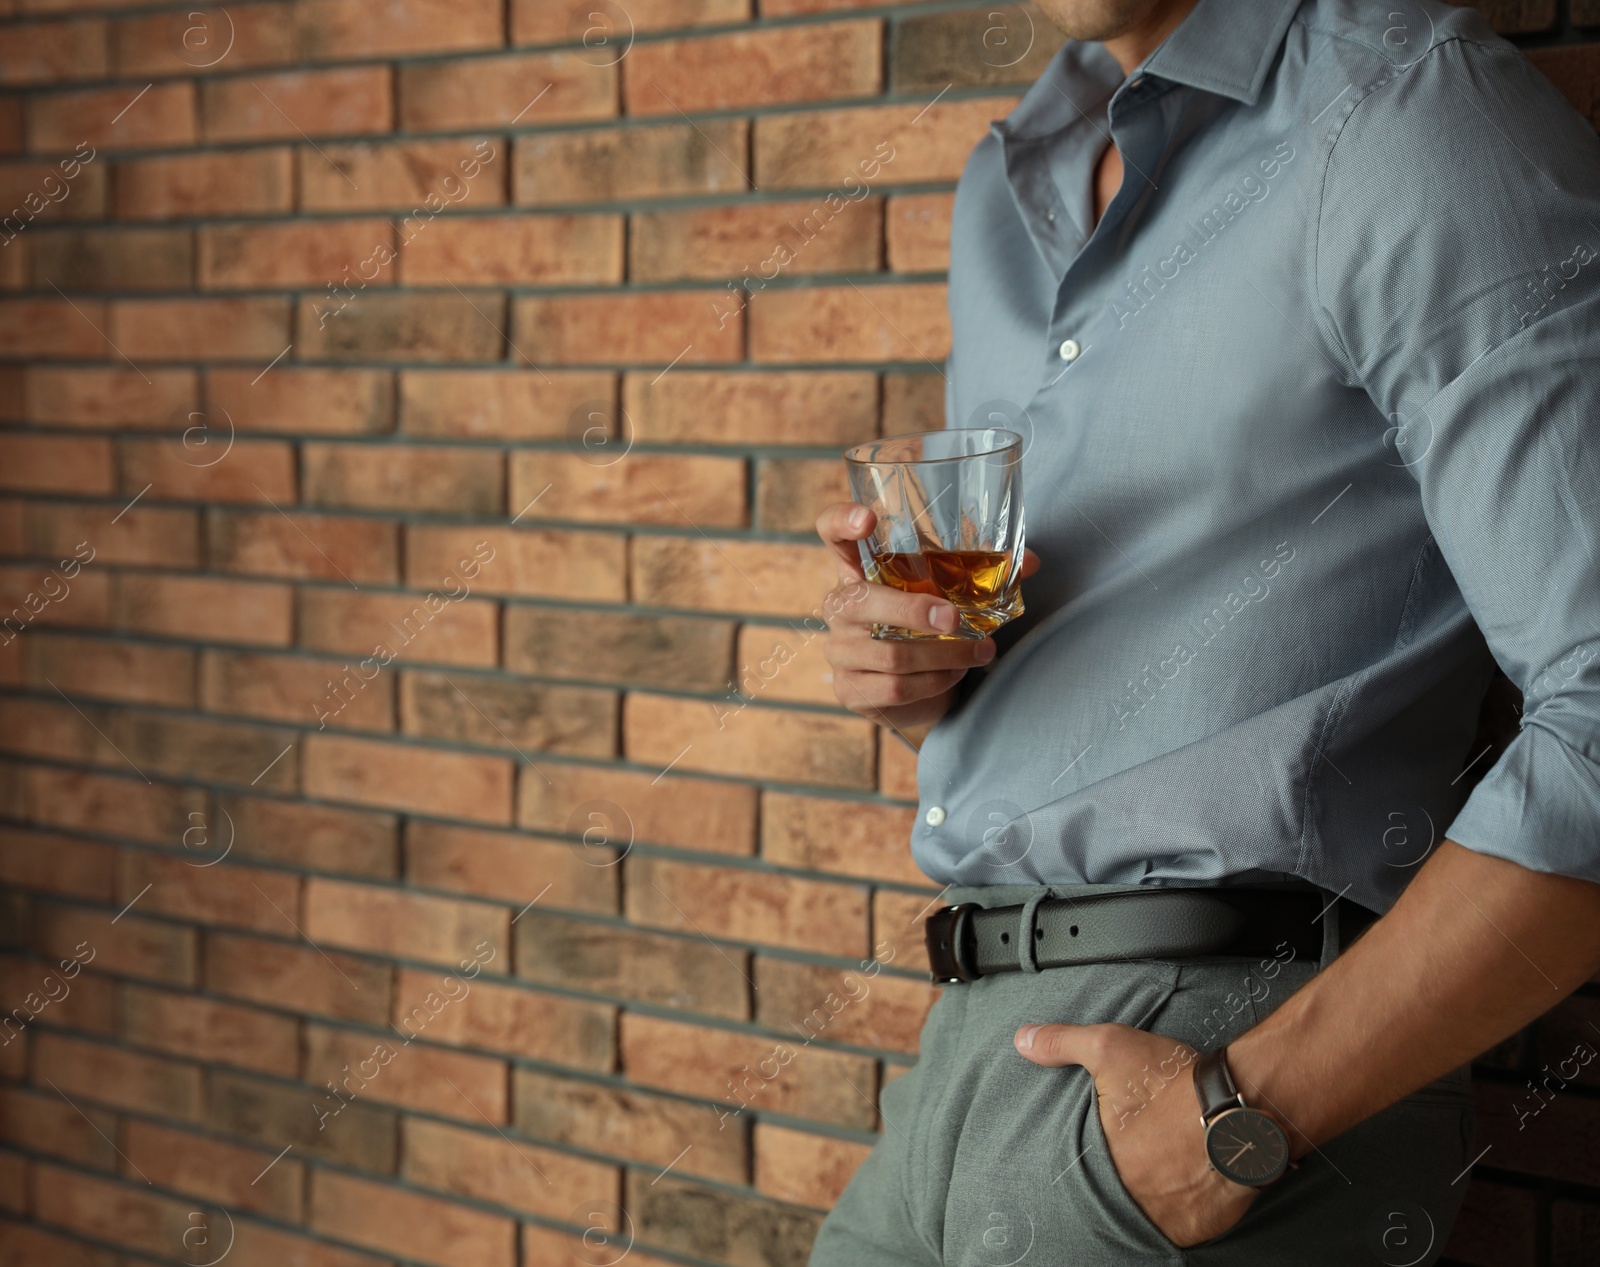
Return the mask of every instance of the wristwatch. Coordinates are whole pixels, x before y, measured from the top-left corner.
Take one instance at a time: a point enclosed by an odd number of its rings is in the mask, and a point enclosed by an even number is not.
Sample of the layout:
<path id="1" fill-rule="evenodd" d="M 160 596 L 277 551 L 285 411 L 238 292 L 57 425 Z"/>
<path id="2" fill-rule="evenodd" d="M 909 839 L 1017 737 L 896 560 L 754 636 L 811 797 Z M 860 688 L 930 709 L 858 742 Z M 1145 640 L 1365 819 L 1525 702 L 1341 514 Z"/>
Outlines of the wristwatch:
<path id="1" fill-rule="evenodd" d="M 1276 1119 L 1262 1110 L 1249 1107 L 1235 1085 L 1225 1058 L 1225 1047 L 1197 1057 L 1193 1065 L 1193 1077 L 1204 1133 L 1204 1144 L 1211 1168 L 1236 1184 L 1261 1188 L 1279 1179 L 1291 1166 L 1288 1136 Z"/>

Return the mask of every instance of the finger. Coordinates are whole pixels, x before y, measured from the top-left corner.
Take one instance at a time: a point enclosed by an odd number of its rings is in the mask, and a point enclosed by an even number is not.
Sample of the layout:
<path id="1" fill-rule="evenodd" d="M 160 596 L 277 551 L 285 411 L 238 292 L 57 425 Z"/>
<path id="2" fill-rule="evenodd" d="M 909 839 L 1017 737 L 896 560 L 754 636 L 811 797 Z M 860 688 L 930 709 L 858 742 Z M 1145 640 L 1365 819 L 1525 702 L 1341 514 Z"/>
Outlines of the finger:
<path id="1" fill-rule="evenodd" d="M 930 634 L 947 634 L 953 632 L 958 622 L 955 606 L 945 599 L 924 594 L 908 593 L 883 584 L 867 583 L 841 587 L 833 592 L 838 598 L 828 622 L 831 626 L 848 623 L 863 626 L 878 624 L 902 627 Z"/>
<path id="2" fill-rule="evenodd" d="M 968 670 L 962 669 L 907 673 L 852 672 L 837 675 L 838 696 L 845 705 L 855 711 L 885 709 L 930 699 L 947 691 L 964 677 Z"/>
<path id="3" fill-rule="evenodd" d="M 979 667 L 993 660 L 996 653 L 994 640 L 896 640 L 872 638 L 866 626 L 849 623 L 833 631 L 824 648 L 826 658 L 834 670 L 897 674 Z"/>
<path id="4" fill-rule="evenodd" d="M 855 503 L 841 502 L 829 505 L 817 516 L 816 527 L 819 537 L 832 549 L 841 567 L 840 574 L 842 580 L 863 578 L 859 549 L 855 543 L 871 535 L 877 519 L 869 508 Z"/>
<path id="5" fill-rule="evenodd" d="M 1038 571 L 1041 565 L 1040 557 L 1032 550 L 1025 547 L 1023 554 L 1023 559 L 1019 576 L 1025 579 Z"/>
<path id="6" fill-rule="evenodd" d="M 1083 1025 L 1061 1024 L 1044 1024 L 1022 1026 L 1013 1037 L 1017 1051 L 1035 1064 L 1048 1067 L 1083 1066 L 1093 1072 L 1101 1060 L 1106 1039 L 1118 1026 L 1110 1024 Z"/>

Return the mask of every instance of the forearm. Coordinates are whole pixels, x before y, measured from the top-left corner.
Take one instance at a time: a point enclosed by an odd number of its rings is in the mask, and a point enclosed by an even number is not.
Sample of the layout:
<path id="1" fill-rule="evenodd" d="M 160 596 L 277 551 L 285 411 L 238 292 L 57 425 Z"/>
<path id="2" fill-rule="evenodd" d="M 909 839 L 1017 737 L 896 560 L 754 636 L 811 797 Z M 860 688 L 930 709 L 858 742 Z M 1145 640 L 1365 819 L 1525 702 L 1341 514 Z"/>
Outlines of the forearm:
<path id="1" fill-rule="evenodd" d="M 1532 871 L 1445 841 L 1393 907 L 1350 948 L 1258 1026 L 1229 1046 L 1229 1063 L 1248 1102 L 1276 1113 L 1288 1126 L 1298 1156 L 1486 1050 L 1545 1012 L 1600 969 L 1600 884 Z"/>

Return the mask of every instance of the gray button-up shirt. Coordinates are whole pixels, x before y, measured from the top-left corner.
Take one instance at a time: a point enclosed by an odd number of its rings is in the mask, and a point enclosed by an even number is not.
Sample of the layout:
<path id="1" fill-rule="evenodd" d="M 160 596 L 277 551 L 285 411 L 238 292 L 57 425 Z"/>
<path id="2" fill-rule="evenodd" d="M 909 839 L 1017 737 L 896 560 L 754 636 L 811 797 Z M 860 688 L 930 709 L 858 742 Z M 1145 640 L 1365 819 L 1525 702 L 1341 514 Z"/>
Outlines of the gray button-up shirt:
<path id="1" fill-rule="evenodd" d="M 999 658 L 964 681 L 961 698 L 921 748 L 913 857 L 932 879 L 957 883 L 1192 883 L 1295 875 L 1383 910 L 1443 838 L 1534 868 L 1600 880 L 1600 445 L 1600 145 L 1588 124 L 1472 10 L 1413 0 L 1205 0 L 1127 81 L 1101 45 L 1067 43 L 1018 107 L 973 150 L 956 193 L 949 300 L 948 425 L 1008 424 L 1023 432 L 1027 538 L 1044 565 L 1024 586 L 1027 614 L 998 633 Z M 1520 734 L 1472 790 L 1475 726 L 1493 658 L 1527 696 Z M 1125 180 L 1101 222 L 1093 226 L 1091 179 L 1109 136 L 1124 156 Z"/>

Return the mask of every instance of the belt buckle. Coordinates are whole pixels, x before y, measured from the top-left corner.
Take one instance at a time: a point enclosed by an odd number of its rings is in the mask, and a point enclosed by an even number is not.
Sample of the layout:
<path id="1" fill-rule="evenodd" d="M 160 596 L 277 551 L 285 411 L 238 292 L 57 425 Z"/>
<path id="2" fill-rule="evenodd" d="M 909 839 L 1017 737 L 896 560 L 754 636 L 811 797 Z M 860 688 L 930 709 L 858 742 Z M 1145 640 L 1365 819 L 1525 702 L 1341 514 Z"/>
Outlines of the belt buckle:
<path id="1" fill-rule="evenodd" d="M 925 940 L 930 963 L 932 981 L 940 985 L 974 981 L 983 975 L 976 966 L 976 943 L 972 920 L 973 913 L 984 908 L 978 902 L 943 907 L 926 918 L 924 929 Z"/>

